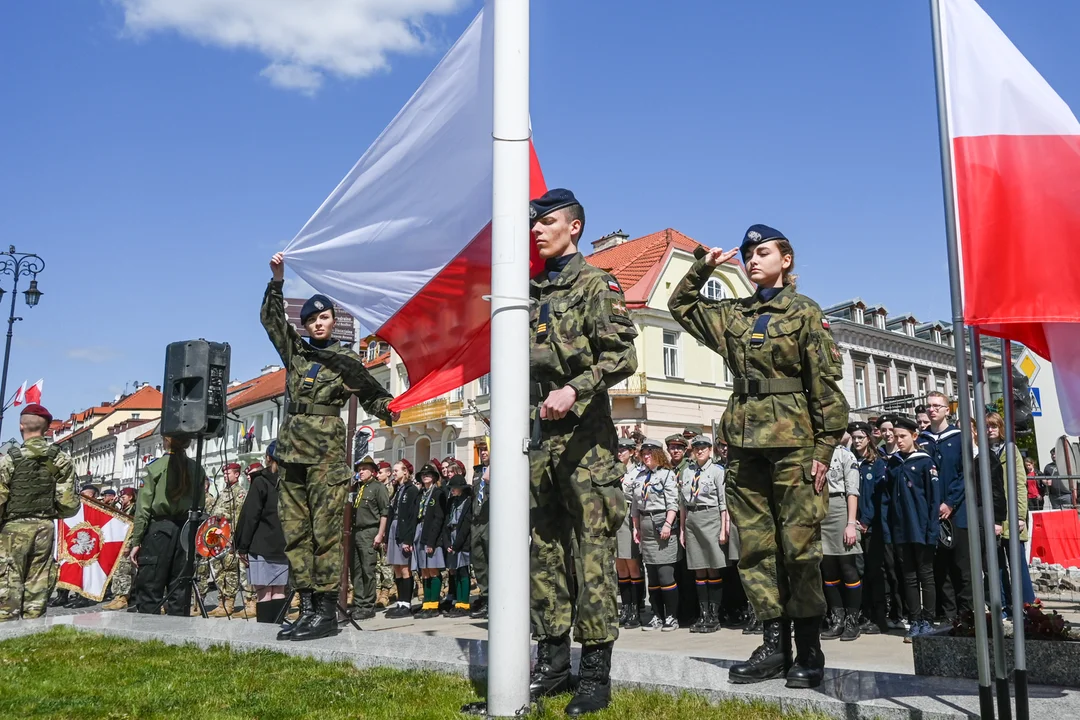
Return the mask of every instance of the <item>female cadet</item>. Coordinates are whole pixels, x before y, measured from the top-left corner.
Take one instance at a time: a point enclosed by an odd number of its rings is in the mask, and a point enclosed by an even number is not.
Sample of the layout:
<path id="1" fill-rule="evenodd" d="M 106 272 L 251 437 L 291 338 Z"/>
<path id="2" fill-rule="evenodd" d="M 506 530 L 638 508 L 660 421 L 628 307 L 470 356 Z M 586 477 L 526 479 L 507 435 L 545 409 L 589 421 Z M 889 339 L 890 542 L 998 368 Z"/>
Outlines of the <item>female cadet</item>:
<path id="1" fill-rule="evenodd" d="M 641 466 L 637 463 L 635 441 L 630 438 L 624 438 L 619 441 L 617 457 L 625 469 L 621 482 L 628 509 L 625 519 L 617 534 L 617 552 L 616 566 L 622 606 L 622 613 L 619 621 L 621 628 L 632 629 L 640 627 L 640 610 L 643 600 L 644 581 L 642 575 L 639 544 L 634 540 L 632 513 L 628 510 L 632 507 L 637 479 Z"/>
<path id="2" fill-rule="evenodd" d="M 876 423 L 876 426 L 880 434 L 882 443 L 878 449 L 882 456 L 887 458 L 896 452 L 896 443 L 894 431 L 894 423 L 895 419 L 893 415 L 886 414 L 879 417 Z"/>
<path id="3" fill-rule="evenodd" d="M 822 570 L 825 595 L 829 610 L 826 629 L 820 635 L 824 639 L 856 640 L 861 632 L 862 579 L 856 560 L 862 553 L 858 527 L 858 506 L 860 494 L 860 478 L 857 459 L 853 453 L 842 445 L 835 447 L 827 475 L 829 499 L 827 516 L 821 527 L 823 553 Z"/>
<path id="4" fill-rule="evenodd" d="M 190 611 L 181 580 L 187 556 L 181 545 L 181 530 L 192 507 L 202 508 L 204 503 L 204 488 L 208 481 L 202 468 L 185 454 L 191 440 L 187 438 L 165 436 L 164 441 L 166 450 L 165 455 L 147 466 L 147 473 L 137 498 L 131 542 L 130 560 L 138 568 L 132 589 L 133 604 L 139 613 L 158 614 L 165 603 L 168 615 L 187 616 Z"/>
<path id="5" fill-rule="evenodd" d="M 390 618 L 411 617 L 411 604 L 414 586 L 411 570 L 415 532 L 418 519 L 418 501 L 419 491 L 413 481 L 413 467 L 409 461 L 402 459 L 392 467 L 392 480 L 395 490 L 390 506 L 387 557 L 387 562 L 391 565 L 397 590 L 397 601 L 394 607 L 388 609 L 383 617 Z"/>
<path id="6" fill-rule="evenodd" d="M 722 421 L 722 434 L 729 446 L 727 505 L 740 536 L 740 572 L 751 604 L 763 627 L 763 643 L 748 660 L 729 669 L 729 680 L 737 683 L 758 682 L 787 675 L 788 687 L 817 687 L 823 678 L 824 661 L 818 629 L 826 608 L 822 586 L 820 526 L 826 511 L 826 499 L 822 494 L 832 451 L 846 429 L 849 408 L 839 387 L 842 359 L 831 337 L 828 324 L 817 304 L 796 292 L 794 284 L 794 252 L 788 240 L 773 228 L 757 224 L 748 229 L 739 250 L 697 250 L 698 259 L 668 300 L 671 314 L 691 335 L 724 357 L 733 374 L 733 394 Z M 717 266 L 732 260 L 739 252 L 758 291 L 750 298 L 715 300 L 703 298 L 700 291 Z M 793 622 L 798 652 L 792 664 L 790 630 Z"/>
<path id="7" fill-rule="evenodd" d="M 699 618 L 690 628 L 690 633 L 711 633 L 719 630 L 724 577 L 728 563 L 723 547 L 727 543 L 729 523 L 724 492 L 724 470 L 712 461 L 712 440 L 699 434 L 690 442 L 691 458 L 679 478 L 680 538 L 686 552 L 687 568 L 695 572 L 696 590 L 700 608 Z"/>
<path id="8" fill-rule="evenodd" d="M 441 590 L 441 571 L 446 568 L 443 548 L 440 541 L 444 530 L 446 511 L 446 492 L 436 484 L 441 476 L 439 467 L 430 462 L 419 471 L 419 478 L 422 482 L 417 509 L 417 520 L 412 557 L 412 569 L 419 572 L 422 580 L 424 595 L 422 609 L 416 617 L 420 619 L 429 619 L 439 616 L 439 601 Z"/>
<path id="9" fill-rule="evenodd" d="M 470 613 L 470 562 L 472 511 L 471 490 L 462 473 L 456 473 L 447 482 L 448 496 L 446 518 L 441 544 L 446 551 L 445 558 L 453 591 L 454 605 L 447 613 L 447 617 L 464 617 Z"/>
<path id="10" fill-rule="evenodd" d="M 872 430 L 868 423 L 860 422 L 853 424 L 850 429 L 854 454 L 859 461 L 860 486 L 859 505 L 859 523 L 863 535 L 864 573 L 863 613 L 865 621 L 861 629 L 861 633 L 876 634 L 887 631 L 889 586 L 886 573 L 886 565 L 892 567 L 891 542 L 887 523 L 883 522 L 883 501 L 886 490 L 886 465 L 873 441 Z"/>
<path id="11" fill-rule="evenodd" d="M 344 559 L 342 544 L 345 506 L 351 474 L 346 463 L 346 429 L 340 413 L 351 395 L 355 395 L 367 411 L 389 423 L 398 417 L 388 409 L 392 396 L 370 376 L 360 357 L 334 340 L 335 310 L 329 298 L 315 294 L 301 308 L 300 318 L 311 339 L 305 341 L 286 318 L 283 293 L 284 259 L 281 252 L 271 258 L 272 279 L 265 291 L 260 320 L 287 370 L 286 387 L 289 400 L 277 440 L 277 451 L 280 457 L 279 512 L 286 542 L 285 553 L 289 561 L 291 582 L 300 595 L 300 617 L 291 630 L 278 635 L 281 640 L 311 640 L 337 633 L 337 600 Z"/>
<path id="12" fill-rule="evenodd" d="M 635 486 L 635 501 L 632 509 L 635 541 L 640 543 L 641 553 L 647 569 L 650 600 L 654 614 L 649 624 L 642 626 L 643 630 L 661 629 L 665 633 L 679 628 L 676 616 L 679 605 L 679 595 L 675 575 L 675 566 L 680 556 L 680 546 L 678 540 L 678 483 L 662 445 L 656 440 L 644 440 L 640 450 L 643 464 Z"/>

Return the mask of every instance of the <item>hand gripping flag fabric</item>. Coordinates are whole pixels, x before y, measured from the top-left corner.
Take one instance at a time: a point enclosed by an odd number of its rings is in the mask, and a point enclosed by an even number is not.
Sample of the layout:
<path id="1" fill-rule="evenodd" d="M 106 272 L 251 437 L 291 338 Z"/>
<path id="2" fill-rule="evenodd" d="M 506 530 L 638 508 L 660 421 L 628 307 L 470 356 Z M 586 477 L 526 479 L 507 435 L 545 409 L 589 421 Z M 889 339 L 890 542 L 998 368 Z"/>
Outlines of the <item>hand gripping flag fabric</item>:
<path id="1" fill-rule="evenodd" d="M 1080 124 L 1068 106 L 974 0 L 940 0 L 948 132 L 952 148 L 956 217 L 961 258 L 965 322 L 989 334 L 1018 341 L 1052 362 L 1065 428 L 1071 434 L 1080 434 L 1080 263 L 1075 260 L 1080 228 Z"/>
<path id="2" fill-rule="evenodd" d="M 109 581 L 121 555 L 129 551 L 128 544 L 134 521 L 126 515 L 83 497 L 79 510 L 71 518 L 56 520 L 56 556 L 59 567 L 57 587 L 76 591 L 86 597 L 96 601 L 102 601 Z"/>
<path id="3" fill-rule="evenodd" d="M 486 374 L 490 366 L 490 305 L 483 297 L 490 294 L 493 134 L 493 37 L 490 9 L 482 10 L 400 112 L 284 250 L 286 263 L 298 276 L 342 306 L 364 326 L 394 347 L 407 369 L 411 387 L 391 404 L 398 411 L 438 396 Z M 534 150 L 530 149 L 530 192 L 533 199 L 547 191 Z M 533 273 L 541 268 L 533 247 L 521 247 L 531 258 Z"/>

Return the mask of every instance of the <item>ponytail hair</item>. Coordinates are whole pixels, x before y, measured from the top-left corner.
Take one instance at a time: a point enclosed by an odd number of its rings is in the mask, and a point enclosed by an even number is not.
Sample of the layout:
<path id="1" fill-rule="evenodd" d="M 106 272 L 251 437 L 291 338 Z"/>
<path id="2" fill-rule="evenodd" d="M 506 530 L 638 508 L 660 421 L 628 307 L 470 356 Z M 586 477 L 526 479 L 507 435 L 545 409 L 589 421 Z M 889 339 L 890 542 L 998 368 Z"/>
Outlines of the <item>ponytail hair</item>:
<path id="1" fill-rule="evenodd" d="M 776 239 L 777 244 L 777 248 L 781 255 L 790 255 L 792 260 L 790 266 L 782 271 L 782 282 L 784 286 L 789 286 L 796 287 L 798 276 L 794 273 L 795 267 L 795 254 L 793 248 L 788 240 L 784 238 Z"/>
<path id="2" fill-rule="evenodd" d="M 173 503 L 190 496 L 192 492 L 192 479 L 185 452 L 190 444 L 190 438 L 175 436 L 166 436 L 165 441 L 168 451 L 172 456 L 168 464 L 166 474 L 166 497 Z"/>

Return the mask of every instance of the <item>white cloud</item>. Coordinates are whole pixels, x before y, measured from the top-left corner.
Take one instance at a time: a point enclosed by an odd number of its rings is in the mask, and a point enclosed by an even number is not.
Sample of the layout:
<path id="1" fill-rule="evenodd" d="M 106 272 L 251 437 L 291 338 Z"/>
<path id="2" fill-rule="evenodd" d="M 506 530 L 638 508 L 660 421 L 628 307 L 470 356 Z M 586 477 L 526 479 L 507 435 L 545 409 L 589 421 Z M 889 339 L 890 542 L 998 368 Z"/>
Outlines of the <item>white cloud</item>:
<path id="1" fill-rule="evenodd" d="M 308 298 L 318 292 L 309 283 L 298 277 L 290 276 L 285 278 L 283 288 L 283 296 L 291 298 Z"/>
<path id="2" fill-rule="evenodd" d="M 416 54 L 430 49 L 434 42 L 424 23 L 429 16 L 449 15 L 473 4 L 474 0 L 112 0 L 124 11 L 125 29 L 136 36 L 172 30 L 187 38 L 219 47 L 252 50 L 265 56 L 271 63 L 260 73 L 276 86 L 312 94 L 320 87 L 326 74 L 347 78 L 363 77 L 388 68 L 388 54 Z"/>
<path id="3" fill-rule="evenodd" d="M 120 354 L 112 348 L 104 346 L 88 346 L 84 347 L 77 347 L 66 350 L 66 356 L 70 359 L 99 364 L 120 358 Z"/>

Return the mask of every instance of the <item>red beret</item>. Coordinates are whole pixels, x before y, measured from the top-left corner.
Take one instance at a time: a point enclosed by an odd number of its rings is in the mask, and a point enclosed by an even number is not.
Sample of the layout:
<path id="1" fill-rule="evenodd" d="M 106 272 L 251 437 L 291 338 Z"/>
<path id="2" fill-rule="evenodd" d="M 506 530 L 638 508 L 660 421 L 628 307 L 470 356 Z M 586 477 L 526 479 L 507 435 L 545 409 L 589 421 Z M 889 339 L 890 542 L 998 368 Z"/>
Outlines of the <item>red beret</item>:
<path id="1" fill-rule="evenodd" d="M 22 410 L 21 415 L 32 415 L 44 418 L 47 423 L 52 423 L 53 418 L 49 411 L 41 405 L 36 403 L 33 403 L 28 405 Z"/>
<path id="2" fill-rule="evenodd" d="M 135 497 L 137 493 L 135 489 L 130 487 L 120 489 L 120 496 L 128 496 Z"/>
<path id="3" fill-rule="evenodd" d="M 380 461 L 378 465 L 379 470 L 386 469 L 391 469 L 392 466 L 386 461 Z"/>
<path id="4" fill-rule="evenodd" d="M 242 469 L 240 463 L 230 463 L 225 466 L 224 470 L 235 470 L 239 471 Z"/>
<path id="5" fill-rule="evenodd" d="M 249 473 L 263 468 L 263 465 L 259 462 L 254 462 L 248 465 L 247 471 Z"/>
<path id="6" fill-rule="evenodd" d="M 443 461 L 440 460 L 436 458 L 432 458 L 434 459 L 429 460 L 429 464 L 430 464 L 438 468 L 441 467 Z"/>
<path id="7" fill-rule="evenodd" d="M 406 459 L 402 459 L 398 462 L 401 462 L 407 471 L 408 474 L 411 475 L 414 473 L 414 467 L 411 462 Z"/>
<path id="8" fill-rule="evenodd" d="M 459 460 L 453 460 L 452 462 L 458 467 L 459 471 L 459 472 L 463 474 L 465 472 L 465 468 L 464 463 Z"/>

